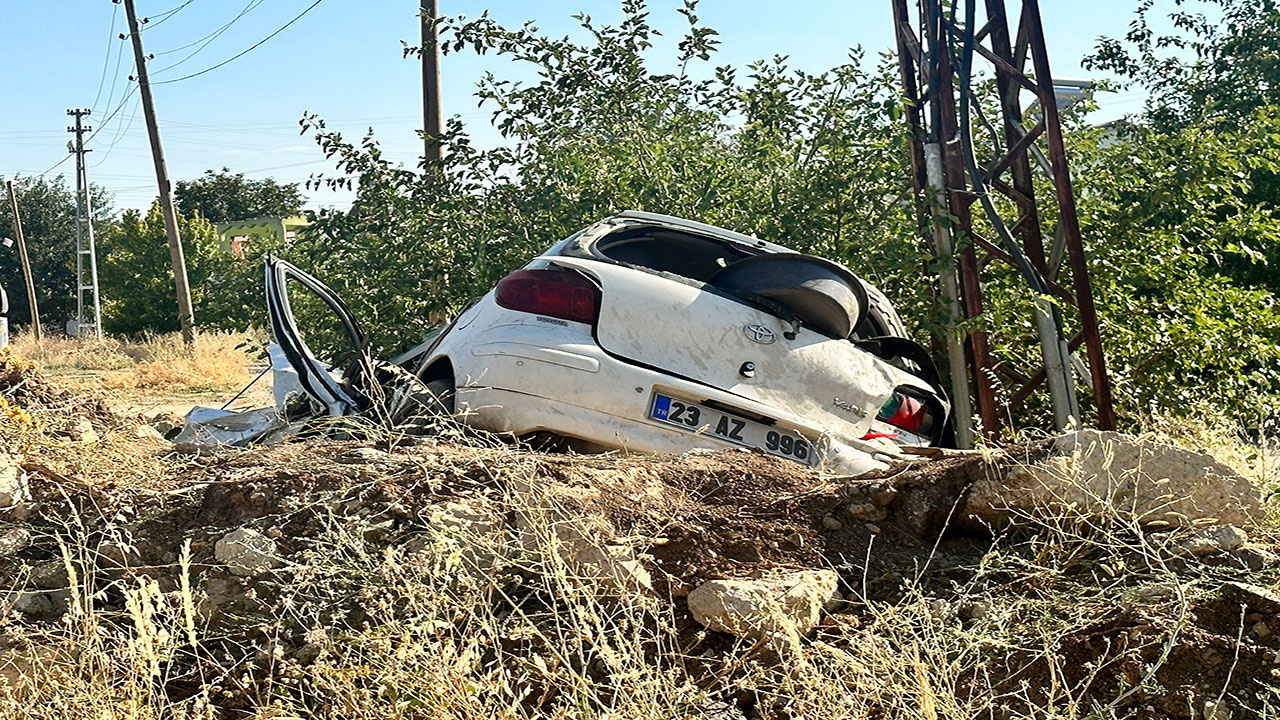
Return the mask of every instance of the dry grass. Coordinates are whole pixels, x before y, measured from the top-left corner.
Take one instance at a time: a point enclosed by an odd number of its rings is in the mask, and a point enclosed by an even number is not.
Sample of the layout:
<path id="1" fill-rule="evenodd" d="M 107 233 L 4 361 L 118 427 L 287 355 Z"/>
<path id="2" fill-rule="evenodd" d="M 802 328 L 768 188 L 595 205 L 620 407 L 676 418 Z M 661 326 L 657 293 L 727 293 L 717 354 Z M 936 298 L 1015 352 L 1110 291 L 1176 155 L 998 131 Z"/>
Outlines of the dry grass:
<path id="1" fill-rule="evenodd" d="M 253 352 L 264 344 L 257 335 L 229 332 L 207 332 L 198 335 L 193 349 L 184 347 L 178 334 L 151 335 L 135 340 L 104 338 L 100 340 L 81 340 L 65 337 L 48 337 L 37 343 L 28 333 L 15 339 L 12 346 L 15 354 L 36 362 L 48 372 L 67 377 L 86 376 L 99 380 L 103 388 L 128 390 L 220 390 L 244 385 L 251 379 L 247 369 Z"/>
<path id="2" fill-rule="evenodd" d="M 1212 595 L 1224 576 L 1211 568 L 1178 569 L 1170 563 L 1169 536 L 1143 534 L 1130 517 L 1026 516 L 1018 527 L 995 538 L 958 579 L 943 583 L 905 567 L 900 594 L 872 597 L 865 585 L 809 639 L 790 647 L 744 642 L 726 644 L 713 633 L 680 630 L 680 606 L 576 561 L 583 551 L 565 538 L 598 538 L 599 517 L 577 517 L 530 489 L 542 483 L 537 455 L 500 448 L 487 471 L 490 482 L 455 499 L 476 511 L 474 523 L 427 515 L 415 536 L 389 544 L 379 536 L 380 512 L 321 510 L 306 550 L 248 591 L 264 609 L 234 622 L 211 625 L 194 611 L 206 603 L 187 546 L 176 545 L 173 565 L 125 570 L 103 559 L 102 544 L 70 525 L 59 533 L 71 609 L 62 622 L 35 629 L 11 615 L 3 624 L 10 687 L 0 686 L 0 717 L 22 719 L 146 720 L 200 718 L 414 720 L 704 718 L 1029 718 L 1063 720 L 1166 717 L 1164 710 L 1126 702 L 1133 693 L 1160 696 L 1159 674 L 1179 657 L 1172 653 L 1194 629 L 1190 609 Z M 1143 608 L 1158 619 L 1124 630 L 1081 671 L 1081 661 L 1064 655 L 1063 641 L 1095 633 L 1127 608 Z M 1184 699 L 1197 718 L 1207 703 L 1235 702 L 1223 686 Z M 320 509 L 349 506 L 349 492 L 299 499 Z M 1272 678 L 1252 677 L 1253 693 L 1276 701 Z M 1232 717 L 1276 718 L 1265 706 Z M 742 702 L 752 715 L 713 715 Z M 1266 585 L 1277 581 L 1272 572 L 1250 578 Z"/>
<path id="3" fill-rule="evenodd" d="M 57 549 L 40 567 L 59 566 L 65 579 L 56 592 L 68 608 L 59 621 L 33 622 L 10 610 L 0 621 L 0 717 L 17 720 L 328 719 L 338 720 L 627 719 L 976 718 L 1063 720 L 1170 717 L 1169 709 L 1130 700 L 1165 695 L 1162 677 L 1189 662 L 1184 649 L 1205 638 L 1193 615 L 1228 578 L 1275 587 L 1278 568 L 1249 573 L 1174 560 L 1170 547 L 1177 535 L 1146 534 L 1120 510 L 1106 516 L 1028 515 L 969 554 L 944 548 L 918 567 L 904 567 L 891 593 L 879 579 L 844 570 L 850 600 L 809 638 L 791 646 L 735 641 L 690 626 L 678 599 L 654 596 L 606 566 L 581 562 L 584 538 L 595 541 L 589 556 L 644 556 L 646 538 L 632 538 L 623 549 L 599 532 L 603 517 L 583 516 L 535 490 L 547 483 L 539 456 L 510 446 L 489 447 L 479 479 L 449 499 L 473 510 L 463 522 L 438 498 L 430 506 L 370 506 L 362 493 L 385 477 L 376 463 L 344 466 L 353 485 L 326 493 L 298 494 L 269 482 L 318 472 L 307 453 L 255 475 L 256 491 L 287 493 L 294 513 L 254 519 L 263 532 L 288 527 L 305 533 L 305 545 L 272 573 L 210 598 L 209 576 L 228 577 L 216 566 L 177 536 L 163 564 L 122 563 L 146 518 L 118 505 L 48 503 L 40 523 L 27 523 L 37 545 Z M 1235 718 L 1276 718 L 1277 680 L 1249 660 L 1243 635 L 1216 649 L 1244 685 L 1197 685 L 1179 717 L 1214 717 L 1204 709 L 1224 702 Z M 50 410 L 32 407 L 29 419 L 16 412 L 0 416 L 0 439 L 66 462 L 65 491 L 137 460 L 103 454 L 102 466 L 87 465 L 92 445 L 48 436 Z M 465 458 L 423 453 L 407 464 L 432 487 L 453 483 Z M 0 557 L 10 592 L 29 592 L 34 568 Z M 1069 653 L 1069 643 L 1096 636 L 1105 641 L 1088 657 Z M 1215 455 L 1248 459 L 1249 449 L 1223 441 Z M 387 535 L 388 516 L 408 517 L 409 534 Z M 186 487 L 174 494 L 141 487 L 142 493 L 183 502 Z M 209 496 L 181 508 L 193 518 Z M 253 475 L 254 468 L 239 465 L 230 474 Z M 257 609 L 231 608 L 243 599 Z"/>

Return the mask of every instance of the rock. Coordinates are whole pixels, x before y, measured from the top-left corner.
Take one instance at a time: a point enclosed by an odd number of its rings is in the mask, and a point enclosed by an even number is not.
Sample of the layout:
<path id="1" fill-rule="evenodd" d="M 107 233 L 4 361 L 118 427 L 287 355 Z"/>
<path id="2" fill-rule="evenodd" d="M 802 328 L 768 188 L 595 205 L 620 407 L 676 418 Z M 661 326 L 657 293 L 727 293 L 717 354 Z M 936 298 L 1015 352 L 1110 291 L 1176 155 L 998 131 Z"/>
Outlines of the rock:
<path id="1" fill-rule="evenodd" d="M 961 621 L 979 621 L 985 619 L 989 614 L 989 607 L 986 603 L 979 601 L 972 601 L 961 604 L 957 609 L 957 615 Z"/>
<path id="2" fill-rule="evenodd" d="M 1248 536 L 1243 530 L 1231 525 L 1220 525 L 1200 529 L 1185 539 L 1177 543 L 1174 548 L 1175 554 L 1191 557 L 1202 557 L 1208 555 L 1233 551 L 1243 546 L 1248 541 Z"/>
<path id="3" fill-rule="evenodd" d="M 1246 545 L 1232 551 L 1230 555 L 1244 567 L 1253 571 L 1259 571 L 1277 565 L 1280 560 L 1274 553 L 1260 547 Z"/>
<path id="4" fill-rule="evenodd" d="M 216 542 L 214 550 L 215 559 L 227 565 L 229 572 L 244 577 L 260 576 L 283 564 L 281 559 L 277 556 L 277 549 L 274 541 L 257 531 L 250 528 L 241 528 L 227 534 Z"/>
<path id="5" fill-rule="evenodd" d="M 832 531 L 837 531 L 843 529 L 844 525 L 841 521 L 831 516 L 824 516 L 822 521 L 825 528 Z"/>
<path id="6" fill-rule="evenodd" d="M 165 440 L 165 436 L 157 429 L 149 425 L 143 424 L 136 424 L 131 430 L 131 434 L 138 439 Z"/>
<path id="7" fill-rule="evenodd" d="M 824 607 L 841 597 L 837 592 L 838 577 L 832 570 L 807 570 L 777 573 L 754 579 L 713 580 L 703 583 L 688 595 L 687 604 L 695 620 L 707 628 L 751 639 L 781 640 L 794 643 L 817 625 Z"/>
<path id="8" fill-rule="evenodd" d="M 201 588 L 202 596 L 197 605 L 197 612 L 205 622 L 214 623 L 224 622 L 231 617 L 264 613 L 268 608 L 251 585 L 246 581 L 223 572 L 214 571 L 206 578 Z"/>
<path id="9" fill-rule="evenodd" d="M 881 532 L 881 528 L 873 523 L 866 523 L 865 528 L 867 532 L 873 535 L 879 535 Z"/>
<path id="10" fill-rule="evenodd" d="M 152 416 L 149 420 L 151 427 L 166 438 L 171 438 L 181 431 L 184 424 L 184 419 L 179 415 L 169 412 L 163 412 Z"/>
<path id="11" fill-rule="evenodd" d="M 1274 614 L 1280 611 L 1280 596 L 1268 588 L 1241 582 L 1225 582 L 1222 587 L 1222 595 L 1229 600 L 1243 605 L 1250 611 L 1266 614 Z"/>
<path id="12" fill-rule="evenodd" d="M 30 530 L 20 527 L 11 527 L 0 532 L 0 557 L 10 557 L 30 546 L 32 541 L 32 534 Z"/>
<path id="13" fill-rule="evenodd" d="M 1007 463 L 1004 472 L 989 472 L 970 487 L 959 517 L 972 526 L 1003 526 L 1020 517 L 1065 514 L 1105 520 L 1121 513 L 1121 520 L 1135 518 L 1146 528 L 1191 527 L 1214 523 L 1249 527 L 1262 518 L 1261 493 L 1249 480 L 1211 456 L 1110 431 L 1087 429 L 1058 436 L 1047 443 L 1047 457 Z"/>
<path id="14" fill-rule="evenodd" d="M 0 453 L 0 507 L 13 507 L 27 502 L 30 498 L 27 476 L 21 465 L 22 458 Z"/>
<path id="15" fill-rule="evenodd" d="M 559 554 L 573 572 L 582 577 L 590 577 L 608 582 L 619 590 L 630 593 L 640 591 L 652 591 L 652 576 L 635 555 L 634 550 L 628 545 L 602 543 L 597 539 L 582 533 L 577 525 L 560 525 L 556 527 Z"/>
<path id="16" fill-rule="evenodd" d="M 1231 720 L 1232 714 L 1223 701 L 1206 700 L 1203 705 L 1202 714 L 1203 720 Z"/>
<path id="17" fill-rule="evenodd" d="M 1271 634 L 1270 628 L 1265 622 L 1259 621 L 1252 626 L 1251 631 L 1254 636 L 1258 638 L 1265 638 Z"/>
<path id="18" fill-rule="evenodd" d="M 49 619 L 57 615 L 57 610 L 53 602 L 45 593 L 24 591 L 10 593 L 6 600 L 5 605 L 27 617 L 34 619 Z"/>
<path id="19" fill-rule="evenodd" d="M 876 483 L 865 487 L 865 492 L 871 501 L 877 506 L 884 507 L 888 505 L 898 497 L 899 490 L 892 485 Z"/>
<path id="20" fill-rule="evenodd" d="M 88 418 L 81 417 L 77 419 L 70 431 L 71 438 L 75 441 L 82 443 L 93 443 L 98 441 L 99 437 L 92 424 Z"/>
<path id="21" fill-rule="evenodd" d="M 32 571 L 30 581 L 35 587 L 48 590 L 63 589 L 67 588 L 69 584 L 69 579 L 64 562 L 60 560 L 52 560 L 36 566 Z"/>
<path id="22" fill-rule="evenodd" d="M 375 448 L 367 447 L 361 447 L 347 451 L 336 456 L 335 460 L 340 463 L 349 464 L 372 464 L 385 462 L 388 458 L 388 454 L 384 451 Z"/>
<path id="23" fill-rule="evenodd" d="M 1177 585 L 1170 583 L 1163 583 L 1146 586 L 1140 589 L 1137 594 L 1137 599 L 1140 603 L 1149 605 L 1162 603 L 1171 601 L 1178 598 L 1179 590 Z"/>
<path id="24" fill-rule="evenodd" d="M 470 572 L 486 573 L 496 566 L 503 554 L 503 547 L 506 537 L 504 517 L 493 503 L 481 497 L 470 497 L 431 506 L 424 513 L 430 531 L 414 536 L 405 543 L 404 548 L 408 555 L 419 560 L 438 562 L 451 569 L 459 566 Z"/>
<path id="25" fill-rule="evenodd" d="M 873 502 L 854 502 L 846 506 L 845 511 L 854 519 L 866 522 L 878 522 L 887 518 L 887 512 L 883 507 L 878 505 Z"/>
<path id="26" fill-rule="evenodd" d="M 294 658 L 300 665 L 304 666 L 311 665 L 325 653 L 324 647 L 317 643 L 306 643 L 299 648 L 294 654 Z"/>

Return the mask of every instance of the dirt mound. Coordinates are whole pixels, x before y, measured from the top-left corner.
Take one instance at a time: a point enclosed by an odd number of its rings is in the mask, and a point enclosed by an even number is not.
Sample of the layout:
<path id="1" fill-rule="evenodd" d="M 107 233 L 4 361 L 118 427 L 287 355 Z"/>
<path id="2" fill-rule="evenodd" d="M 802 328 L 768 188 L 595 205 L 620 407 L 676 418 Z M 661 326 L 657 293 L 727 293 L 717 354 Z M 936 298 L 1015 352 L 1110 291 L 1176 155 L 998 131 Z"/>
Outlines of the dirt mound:
<path id="1" fill-rule="evenodd" d="M 97 394 L 63 387 L 51 381 L 42 374 L 34 363 L 15 357 L 8 348 L 0 349 L 0 393 L 10 405 L 43 413 L 47 418 L 57 418 L 73 422 L 83 419 L 103 428 L 117 425 L 124 420 L 113 412 L 102 397 Z"/>
<path id="2" fill-rule="evenodd" d="M 1261 712 L 1278 698 L 1273 675 L 1280 663 L 1280 557 L 1267 530 L 1227 533 L 1221 547 L 1187 529 L 1146 534 L 1120 517 L 1029 516 L 992 532 L 956 526 L 968 489 L 1006 471 L 995 456 L 946 457 L 855 479 L 823 476 L 789 462 L 746 451 L 658 456 L 573 456 L 444 437 L 411 444 L 321 439 L 187 456 L 109 411 L 100 400 L 48 384 L 31 366 L 0 354 L 0 437 L 20 458 L 12 506 L 0 513 L 0 676 L 0 702 L 62 704 L 61 688 L 133 682 L 170 708 L 203 702 L 228 718 L 252 716 L 268 706 L 339 718 L 344 702 L 383 703 L 387 687 L 417 699 L 451 697 L 449 717 L 536 717 L 589 705 L 630 708 L 620 716 L 701 716 L 714 710 L 724 718 L 899 717 L 930 706 L 939 717 L 1077 717 L 1083 707 L 1119 717 L 1194 718 Z M 745 642 L 700 626 L 685 599 L 707 581 L 834 570 L 839 595 L 810 638 L 786 644 Z M 1043 442 L 1010 453 L 1024 461 L 1050 452 Z M 91 640 L 74 632 L 92 625 Z"/>
<path id="3" fill-rule="evenodd" d="M 753 677 L 751 667 L 786 668 L 800 661 L 741 646 L 728 636 L 706 632 L 691 619 L 682 598 L 707 579 L 751 577 L 782 568 L 836 569 L 845 603 L 821 625 L 814 649 L 861 658 L 858 666 L 910 656 L 941 687 L 930 691 L 970 716 L 997 718 L 1042 714 L 1070 703 L 1096 703 L 1136 717 L 1199 717 L 1207 700 L 1222 695 L 1237 707 L 1261 709 L 1280 648 L 1280 606 L 1245 609 L 1220 591 L 1224 580 L 1272 586 L 1280 570 L 1269 539 L 1256 537 L 1247 550 L 1186 560 L 1170 550 L 1178 533 L 1150 536 L 1075 526 L 1015 527 L 994 536 L 953 531 L 947 522 L 968 484 L 990 469 L 981 458 L 952 458 L 860 479 L 822 477 L 796 465 L 750 452 L 693 453 L 677 458 L 634 456 L 570 456 L 442 441 L 391 449 L 352 441 L 313 440 L 201 457 L 174 456 L 148 486 L 84 482 L 47 472 L 30 477 L 31 502 L 0 531 L 0 577 L 23 624 L 53 627 L 82 600 L 75 586 L 103 588 L 91 602 L 105 616 L 129 617 L 129 583 L 156 582 L 160 594 L 181 594 L 186 572 L 200 626 L 214 630 L 221 647 L 267 647 L 224 672 L 246 673 L 268 684 L 315 661 L 317 627 L 348 633 L 386 625 L 415 607 L 398 579 L 392 591 L 379 578 L 424 556 L 433 571 L 416 577 L 438 595 L 469 577 L 490 588 L 473 597 L 534 624 L 527 635 L 504 637 L 499 655 L 555 654 L 553 639 L 580 601 L 559 597 L 526 559 L 532 508 L 554 507 L 549 527 L 588 527 L 570 539 L 638 559 L 663 610 L 653 622 L 679 658 L 679 676 L 753 717 L 798 717 L 774 696 L 780 679 Z M 443 544 L 438 533 L 460 527 L 483 533 Z M 166 692 L 177 699 L 199 692 L 191 683 L 173 681 Z M 225 707 L 254 708 L 253 693 L 246 686 Z M 546 702 L 569 690 L 544 677 Z M 665 667 L 654 645 L 644 645 L 646 662 Z M 588 663 L 579 671 L 603 683 L 606 672 Z M 866 700 L 892 716 L 893 700 Z M 204 662 L 187 658 L 188 673 Z"/>

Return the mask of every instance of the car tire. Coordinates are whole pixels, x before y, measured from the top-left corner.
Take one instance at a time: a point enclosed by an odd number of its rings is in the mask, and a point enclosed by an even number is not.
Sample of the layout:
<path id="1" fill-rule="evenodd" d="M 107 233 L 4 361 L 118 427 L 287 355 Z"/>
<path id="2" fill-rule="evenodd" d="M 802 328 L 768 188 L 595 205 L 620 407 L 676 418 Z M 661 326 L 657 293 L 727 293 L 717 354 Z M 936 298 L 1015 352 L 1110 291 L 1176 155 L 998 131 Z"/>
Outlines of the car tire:
<path id="1" fill-rule="evenodd" d="M 888 299 L 878 288 L 864 280 L 862 283 L 866 291 L 868 302 L 868 311 L 864 321 L 854 330 L 853 339 L 863 339 L 888 336 L 910 339 L 904 323 Z"/>
<path id="2" fill-rule="evenodd" d="M 412 434 L 429 434 L 439 426 L 453 417 L 455 410 L 455 387 L 452 378 L 438 378 L 424 383 L 419 383 L 407 390 L 404 398 L 392 419 L 396 426 Z"/>

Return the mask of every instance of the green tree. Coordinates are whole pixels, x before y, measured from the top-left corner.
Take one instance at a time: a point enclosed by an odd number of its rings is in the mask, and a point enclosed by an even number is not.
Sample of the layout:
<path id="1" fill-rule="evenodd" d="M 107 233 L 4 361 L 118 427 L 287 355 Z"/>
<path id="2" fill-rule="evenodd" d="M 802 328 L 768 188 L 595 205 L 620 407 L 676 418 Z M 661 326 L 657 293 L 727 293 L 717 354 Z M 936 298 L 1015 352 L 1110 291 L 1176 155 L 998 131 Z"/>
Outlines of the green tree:
<path id="1" fill-rule="evenodd" d="M 313 116 L 305 118 L 326 155 L 336 159 L 344 177 L 320 182 L 355 187 L 357 196 L 349 212 L 321 212 L 299 256 L 342 290 L 372 331 L 376 346 L 389 351 L 416 340 L 435 316 L 454 310 L 555 241 L 604 216 L 626 209 L 647 210 L 699 219 L 845 260 L 898 294 L 915 292 L 906 281 L 919 260 L 914 243 L 901 241 L 913 233 L 908 176 L 903 169 L 901 128 L 892 115 L 897 96 L 885 73 L 866 73 L 860 52 L 829 72 L 813 75 L 790 69 L 783 58 L 754 63 L 742 81 L 731 67 L 705 67 L 716 49 L 715 31 L 699 26 L 692 2 L 682 8 L 690 24 L 668 72 L 653 72 L 647 56 L 655 33 L 640 2 L 627 1 L 619 26 L 598 26 L 586 14 L 578 17 L 591 42 L 545 37 L 529 26 L 506 29 L 484 15 L 474 20 L 448 19 L 441 30 L 447 52 L 471 49 L 500 54 L 532 67 L 540 81 L 518 86 L 490 76 L 481 83 L 477 96 L 494 110 L 494 122 L 510 145 L 480 152 L 454 119 L 445 130 L 443 167 L 417 172 L 388 164 L 372 135 L 352 143 Z M 703 64 L 707 80 L 692 79 L 697 64 Z"/>
<path id="2" fill-rule="evenodd" d="M 1131 84 L 1143 87 L 1150 93 L 1144 120 L 1160 128 L 1173 129 L 1207 121 L 1223 129 L 1251 120 L 1259 107 L 1280 104 L 1280 18 L 1275 0 L 1175 0 L 1171 5 L 1153 0 L 1140 0 L 1133 22 L 1123 38 L 1101 38 L 1094 53 L 1084 61 L 1086 67 L 1114 72 Z M 1152 17 L 1162 5 L 1167 10 L 1165 14 L 1173 31 L 1161 34 L 1153 28 Z"/>
<path id="3" fill-rule="evenodd" d="M 61 175 L 54 178 L 12 178 L 17 198 L 42 322 L 60 328 L 65 321 L 74 317 L 76 310 L 75 288 L 76 246 L 76 196 Z M 28 325 L 30 314 L 18 253 L 16 246 L 0 249 L 0 280 L 9 295 L 11 324 L 21 326 Z M 91 188 L 94 210 L 94 227 L 99 240 L 112 223 L 114 212 L 110 193 L 94 184 Z M 7 196 L 0 189 L 0 236 L 16 238 Z"/>
<path id="4" fill-rule="evenodd" d="M 104 252 L 100 262 L 100 276 L 104 331 L 113 333 L 168 332 L 178 330 L 177 307 L 166 232 L 159 204 L 155 202 L 145 215 L 136 210 L 128 210 L 103 238 Z M 194 312 L 197 324 L 219 326 L 227 320 L 224 316 L 210 312 L 210 297 L 224 292 L 211 292 L 210 278 L 214 275 L 219 253 L 219 237 L 210 222 L 198 216 L 189 218 L 179 215 L 178 224 L 185 251 Z"/>
<path id="5" fill-rule="evenodd" d="M 266 216 L 297 216 L 302 210 L 303 200 L 298 184 L 280 183 L 270 178 L 258 180 L 247 179 L 243 173 L 233 173 L 225 167 L 220 171 L 206 170 L 200 178 L 176 182 L 175 198 L 178 211 L 189 217 L 197 214 L 209 221 L 215 223 Z"/>

